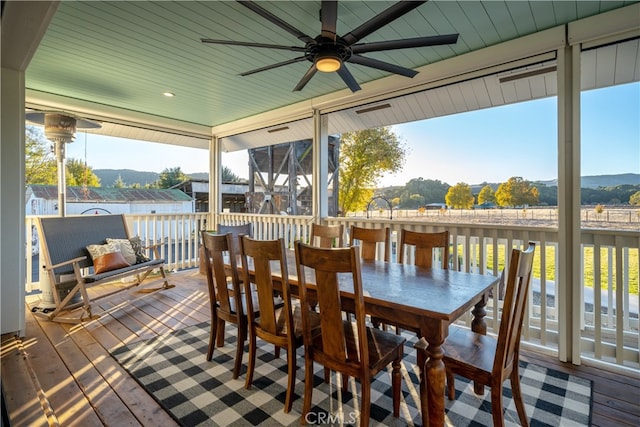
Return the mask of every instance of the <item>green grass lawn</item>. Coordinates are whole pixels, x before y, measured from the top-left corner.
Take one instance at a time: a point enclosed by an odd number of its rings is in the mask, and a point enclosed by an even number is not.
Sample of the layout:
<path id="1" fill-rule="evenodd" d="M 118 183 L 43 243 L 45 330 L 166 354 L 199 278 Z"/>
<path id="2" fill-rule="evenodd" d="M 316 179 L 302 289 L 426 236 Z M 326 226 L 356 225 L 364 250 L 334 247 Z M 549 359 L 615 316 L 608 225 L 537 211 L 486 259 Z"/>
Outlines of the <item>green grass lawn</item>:
<path id="1" fill-rule="evenodd" d="M 638 295 L 639 289 L 639 254 L 637 249 L 630 249 L 628 259 L 629 265 L 628 269 L 629 273 L 629 293 L 632 295 Z M 583 247 L 584 269 L 584 285 L 588 287 L 594 287 L 594 247 Z M 548 281 L 557 282 L 555 275 L 556 269 L 556 248 L 552 246 L 548 246 L 545 253 L 546 259 L 546 267 L 545 276 Z M 609 266 L 608 249 L 602 248 L 600 256 L 600 264 L 601 272 L 600 277 L 601 289 L 607 290 L 609 285 Z M 534 258 L 533 277 L 540 279 L 542 275 L 540 259 L 540 250 L 537 246 Z M 504 268 L 505 250 L 505 245 L 499 245 L 498 254 L 498 263 L 500 272 Z M 487 256 L 487 264 L 488 268 L 492 268 L 493 264 L 493 253 L 489 252 Z M 612 284 L 615 290 L 615 283 L 616 277 L 615 266 L 613 266 L 612 277 Z M 612 260 L 615 264 L 615 253 L 612 253 Z M 460 250 L 458 255 L 462 256 L 462 250 Z"/>

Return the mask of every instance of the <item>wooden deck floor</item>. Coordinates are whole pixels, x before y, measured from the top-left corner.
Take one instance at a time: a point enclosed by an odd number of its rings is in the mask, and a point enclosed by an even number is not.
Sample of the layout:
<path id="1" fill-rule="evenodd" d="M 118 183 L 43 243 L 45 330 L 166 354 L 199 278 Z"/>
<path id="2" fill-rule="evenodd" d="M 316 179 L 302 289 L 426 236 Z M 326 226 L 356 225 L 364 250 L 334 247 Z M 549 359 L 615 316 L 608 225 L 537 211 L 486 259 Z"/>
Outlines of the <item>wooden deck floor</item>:
<path id="1" fill-rule="evenodd" d="M 176 426 L 175 421 L 110 357 L 109 350 L 125 344 L 148 338 L 209 320 L 207 291 L 204 277 L 196 269 L 172 274 L 169 278 L 177 287 L 131 301 L 131 292 L 124 292 L 100 301 L 100 309 L 111 311 L 98 319 L 78 325 L 61 324 L 42 320 L 29 312 L 27 316 L 26 336 L 21 339 L 6 335 L 2 336 L 1 360 L 2 364 L 1 380 L 11 426 L 45 426 L 49 425 L 72 426 Z M 571 373 L 594 381 L 592 426 L 640 426 L 640 380 L 590 367 L 560 363 L 555 359 L 526 350 L 521 357 L 536 364 Z"/>

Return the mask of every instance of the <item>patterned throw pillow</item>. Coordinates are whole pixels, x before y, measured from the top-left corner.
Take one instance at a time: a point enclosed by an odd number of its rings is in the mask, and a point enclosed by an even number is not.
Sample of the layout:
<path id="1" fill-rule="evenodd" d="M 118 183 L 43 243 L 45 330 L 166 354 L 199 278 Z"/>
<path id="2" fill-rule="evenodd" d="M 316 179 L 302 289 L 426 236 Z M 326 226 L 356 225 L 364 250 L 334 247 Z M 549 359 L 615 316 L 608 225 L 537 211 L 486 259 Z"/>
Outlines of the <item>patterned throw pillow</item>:
<path id="1" fill-rule="evenodd" d="M 86 247 L 93 261 L 96 257 L 109 253 L 114 252 L 114 250 L 107 244 L 92 244 L 94 245 L 89 245 Z"/>
<path id="2" fill-rule="evenodd" d="M 130 265 L 120 252 L 113 249 L 111 245 L 107 244 L 100 245 L 94 244 L 86 247 L 93 261 L 94 267 L 94 273 L 97 274 L 125 267 Z"/>
<path id="3" fill-rule="evenodd" d="M 137 257 L 135 252 L 129 239 L 119 239 L 107 238 L 106 241 L 109 246 L 113 248 L 113 252 L 121 252 L 123 256 L 127 261 L 130 265 L 137 264 Z"/>
<path id="4" fill-rule="evenodd" d="M 134 252 L 136 256 L 136 263 L 141 263 L 145 262 L 150 261 L 150 258 L 145 255 L 142 248 L 142 244 L 141 240 L 139 236 L 136 236 L 129 239 L 130 242 Z"/>

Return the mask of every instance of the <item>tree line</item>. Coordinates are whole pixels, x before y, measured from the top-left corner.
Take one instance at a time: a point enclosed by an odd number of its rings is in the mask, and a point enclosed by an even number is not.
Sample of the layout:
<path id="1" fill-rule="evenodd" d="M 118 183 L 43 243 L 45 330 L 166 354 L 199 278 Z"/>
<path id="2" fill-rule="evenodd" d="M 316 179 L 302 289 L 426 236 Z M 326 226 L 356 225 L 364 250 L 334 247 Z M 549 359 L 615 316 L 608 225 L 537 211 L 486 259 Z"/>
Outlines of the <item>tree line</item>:
<path id="1" fill-rule="evenodd" d="M 93 168 L 80 159 L 68 158 L 65 165 L 65 177 L 67 186 L 105 187 L 122 188 L 135 188 L 166 189 L 191 179 L 188 175 L 183 172 L 179 166 L 172 168 L 166 168 L 159 174 L 159 178 L 155 182 L 142 184 L 125 182 L 120 175 L 113 183 L 102 183 L 99 177 L 94 173 Z M 57 162 L 50 143 L 38 127 L 27 125 L 26 129 L 25 142 L 25 180 L 27 185 L 35 184 L 50 185 L 57 185 Z M 223 165 L 222 176 L 223 182 L 241 182 L 242 180 L 228 168 Z"/>
<path id="2" fill-rule="evenodd" d="M 417 209 L 428 204 L 445 203 L 449 208 L 460 209 L 469 209 L 477 205 L 504 207 L 533 206 L 557 206 L 557 186 L 550 186 L 537 182 L 528 181 L 520 177 L 512 177 L 504 183 L 494 184 L 484 183 L 480 189 L 474 192 L 471 186 L 465 183 L 458 183 L 453 186 L 437 180 L 418 178 L 411 179 L 405 186 L 398 186 L 379 189 L 376 193 L 391 201 L 393 206 L 403 209 Z M 581 205 L 640 205 L 640 185 L 624 185 L 601 187 L 597 189 L 581 188 Z"/>

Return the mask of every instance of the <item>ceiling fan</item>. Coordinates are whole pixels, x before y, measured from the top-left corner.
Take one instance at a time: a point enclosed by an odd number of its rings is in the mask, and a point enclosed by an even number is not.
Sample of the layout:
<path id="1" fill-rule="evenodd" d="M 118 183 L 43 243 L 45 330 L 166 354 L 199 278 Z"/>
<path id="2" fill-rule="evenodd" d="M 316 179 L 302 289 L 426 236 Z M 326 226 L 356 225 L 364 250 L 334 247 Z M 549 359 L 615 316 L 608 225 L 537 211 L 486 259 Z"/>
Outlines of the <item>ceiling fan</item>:
<path id="1" fill-rule="evenodd" d="M 259 43 L 201 38 L 202 43 L 277 49 L 303 53 L 303 56 L 244 72 L 239 75 L 244 76 L 307 60 L 313 63 L 295 87 L 294 91 L 301 91 L 317 71 L 326 72 L 336 72 L 353 93 L 361 89 L 346 66 L 347 62 L 361 65 L 413 78 L 418 72 L 411 69 L 361 55 L 365 53 L 381 51 L 450 44 L 456 44 L 459 34 L 453 34 L 364 43 L 356 42 L 414 9 L 427 1 L 400 1 L 341 37 L 336 34 L 337 10 L 337 1 L 322 0 L 320 12 L 321 33 L 314 38 L 310 37 L 265 9 L 253 1 L 237 1 L 241 4 L 304 42 L 305 47 L 277 45 Z"/>

